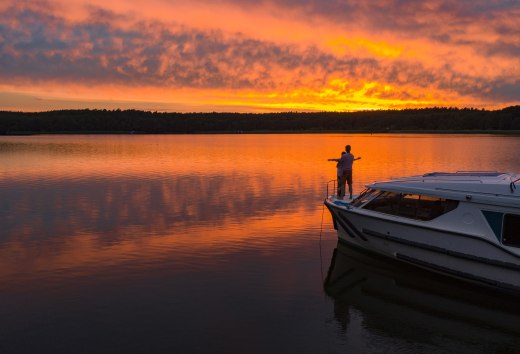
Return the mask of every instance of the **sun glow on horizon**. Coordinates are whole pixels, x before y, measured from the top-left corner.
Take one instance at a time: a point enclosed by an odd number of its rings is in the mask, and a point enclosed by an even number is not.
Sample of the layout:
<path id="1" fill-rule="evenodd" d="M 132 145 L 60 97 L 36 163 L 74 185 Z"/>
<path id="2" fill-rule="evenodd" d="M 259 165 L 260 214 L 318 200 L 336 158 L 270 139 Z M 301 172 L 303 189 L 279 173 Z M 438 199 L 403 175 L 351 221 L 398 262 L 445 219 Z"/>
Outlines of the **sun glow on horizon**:
<path id="1" fill-rule="evenodd" d="M 0 68 L 0 110 L 32 111 L 81 108 L 129 108 L 166 111 L 235 111 L 239 112 L 292 111 L 349 111 L 379 109 L 398 109 L 446 106 L 498 109 L 519 103 L 520 71 L 516 54 L 519 42 L 514 38 L 520 27 L 513 19 L 520 15 L 520 5 L 501 0 L 499 5 L 465 11 L 464 4 L 445 8 L 431 1 L 424 3 L 391 1 L 379 6 L 329 0 L 318 6 L 311 2 L 305 6 L 298 6 L 287 0 L 275 3 L 270 1 L 254 6 L 233 0 L 226 0 L 218 5 L 202 0 L 202 7 L 176 0 L 166 3 L 160 0 L 151 0 L 148 6 L 140 12 L 136 1 L 93 2 L 48 0 L 36 3 L 9 0 L 0 7 L 0 29 L 2 64 Z"/>

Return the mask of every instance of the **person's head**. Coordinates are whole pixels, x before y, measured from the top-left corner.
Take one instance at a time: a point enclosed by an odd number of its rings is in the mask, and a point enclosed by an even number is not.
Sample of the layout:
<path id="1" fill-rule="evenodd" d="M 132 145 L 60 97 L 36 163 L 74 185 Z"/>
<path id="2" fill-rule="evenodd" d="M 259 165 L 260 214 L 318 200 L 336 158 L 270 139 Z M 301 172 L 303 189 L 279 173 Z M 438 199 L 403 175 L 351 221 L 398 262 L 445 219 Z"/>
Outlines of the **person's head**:
<path id="1" fill-rule="evenodd" d="M 340 154 L 343 155 L 347 152 L 344 151 Z"/>
<path id="2" fill-rule="evenodd" d="M 345 149 L 347 153 L 350 153 L 351 149 L 351 146 L 350 145 L 346 145 Z"/>

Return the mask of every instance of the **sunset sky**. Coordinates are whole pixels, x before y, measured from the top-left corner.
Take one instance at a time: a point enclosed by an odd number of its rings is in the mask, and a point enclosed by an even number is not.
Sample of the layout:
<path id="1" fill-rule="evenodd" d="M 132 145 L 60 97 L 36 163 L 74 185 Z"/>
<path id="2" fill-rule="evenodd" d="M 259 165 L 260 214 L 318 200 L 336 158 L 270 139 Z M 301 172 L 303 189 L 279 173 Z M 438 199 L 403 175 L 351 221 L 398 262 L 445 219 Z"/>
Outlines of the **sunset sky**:
<path id="1" fill-rule="evenodd" d="M 441 106 L 498 109 L 520 103 L 520 0 L 389 0 L 371 1 L 349 0 L 145 0 L 5 0 L 0 2 L 0 110 L 35 111 L 78 108 L 137 109 L 157 111 L 201 112 L 342 111 L 415 108 Z"/>

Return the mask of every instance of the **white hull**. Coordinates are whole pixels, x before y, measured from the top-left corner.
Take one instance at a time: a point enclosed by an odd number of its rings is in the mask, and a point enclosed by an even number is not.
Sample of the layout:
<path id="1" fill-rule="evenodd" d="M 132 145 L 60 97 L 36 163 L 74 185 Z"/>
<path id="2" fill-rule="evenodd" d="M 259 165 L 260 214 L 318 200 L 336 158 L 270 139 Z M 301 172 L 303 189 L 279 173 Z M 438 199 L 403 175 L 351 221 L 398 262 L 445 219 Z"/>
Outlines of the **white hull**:
<path id="1" fill-rule="evenodd" d="M 520 256 L 506 249 L 484 237 L 468 233 L 447 231 L 434 227 L 392 218 L 376 217 L 361 213 L 354 208 L 350 209 L 325 202 L 331 212 L 337 229 L 339 239 L 348 244 L 438 273 L 507 291 L 520 292 Z"/>

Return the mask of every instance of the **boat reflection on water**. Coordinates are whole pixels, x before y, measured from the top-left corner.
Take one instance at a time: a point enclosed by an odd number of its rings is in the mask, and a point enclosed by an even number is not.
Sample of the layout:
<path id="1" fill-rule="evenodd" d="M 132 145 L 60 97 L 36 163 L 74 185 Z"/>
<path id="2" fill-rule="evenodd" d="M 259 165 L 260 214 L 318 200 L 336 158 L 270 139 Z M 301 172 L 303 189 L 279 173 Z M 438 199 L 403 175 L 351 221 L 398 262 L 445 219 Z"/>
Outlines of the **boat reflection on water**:
<path id="1" fill-rule="evenodd" d="M 460 283 L 450 278 L 407 266 L 396 261 L 367 253 L 344 244 L 340 241 L 334 251 L 330 267 L 324 285 L 325 291 L 334 301 L 334 315 L 343 333 L 349 332 L 349 327 L 354 326 L 355 318 L 360 320 L 362 328 L 372 334 L 433 345 L 440 341 L 451 340 L 454 346 L 468 349 L 465 345 L 476 346 L 483 345 L 489 349 L 509 352 L 520 345 L 520 303 L 513 295 L 497 294 L 489 289 L 470 284 Z"/>

